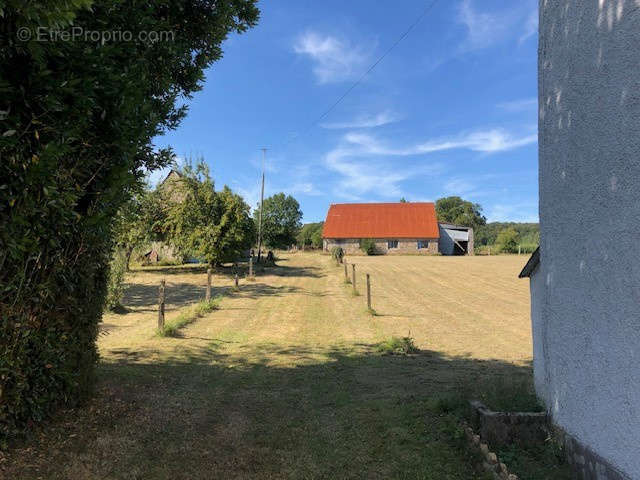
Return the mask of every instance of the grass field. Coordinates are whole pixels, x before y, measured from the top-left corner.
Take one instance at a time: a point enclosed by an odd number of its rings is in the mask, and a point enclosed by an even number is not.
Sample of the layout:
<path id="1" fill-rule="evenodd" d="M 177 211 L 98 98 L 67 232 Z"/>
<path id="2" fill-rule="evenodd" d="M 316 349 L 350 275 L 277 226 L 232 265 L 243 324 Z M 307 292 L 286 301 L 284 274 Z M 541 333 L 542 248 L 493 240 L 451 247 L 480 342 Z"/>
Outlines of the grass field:
<path id="1" fill-rule="evenodd" d="M 344 270 L 322 254 L 302 253 L 282 256 L 277 266 L 260 273 L 254 282 L 242 281 L 240 291 L 233 292 L 231 271 L 215 275 L 213 296 L 221 295 L 220 307 L 180 329 L 177 338 L 155 335 L 157 288 L 161 277 L 167 280 L 167 321 L 204 296 L 206 273 L 199 267 L 170 267 L 140 270 L 130 276 L 125 301 L 128 313 L 105 315 L 99 342 L 101 357 L 97 395 L 87 407 L 64 412 L 21 445 L 7 454 L 0 465 L 6 478 L 132 479 L 209 478 L 385 478 L 464 479 L 481 478 L 467 452 L 456 440 L 456 419 L 437 408 L 438 398 L 461 391 L 483 391 L 497 379 L 530 378 L 531 346 L 528 283 L 516 277 L 526 257 L 508 256 L 476 257 L 353 257 L 346 260 L 356 264 L 358 296 L 353 296 L 344 281 Z M 375 345 L 393 336 L 412 336 L 420 353 L 406 356 L 381 355 Z M 534 461 L 519 478 L 565 478 L 564 473 L 547 471 Z M 371 274 L 374 316 L 366 312 L 364 273 Z"/>

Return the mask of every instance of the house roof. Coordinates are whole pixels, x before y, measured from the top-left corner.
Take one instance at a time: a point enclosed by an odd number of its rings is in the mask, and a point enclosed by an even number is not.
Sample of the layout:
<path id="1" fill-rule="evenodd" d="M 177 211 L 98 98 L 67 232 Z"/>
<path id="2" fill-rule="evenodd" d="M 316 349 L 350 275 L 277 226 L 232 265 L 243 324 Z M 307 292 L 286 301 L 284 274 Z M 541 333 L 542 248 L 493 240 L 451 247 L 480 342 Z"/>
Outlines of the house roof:
<path id="1" fill-rule="evenodd" d="M 539 263 L 540 259 L 539 246 L 533 253 L 520 273 L 518 278 L 524 278 L 531 277 L 532 274 L 536 269 Z"/>
<path id="2" fill-rule="evenodd" d="M 329 209 L 323 229 L 323 238 L 439 238 L 439 229 L 434 204 L 425 202 L 403 202 L 399 203 L 372 203 L 332 204 Z"/>

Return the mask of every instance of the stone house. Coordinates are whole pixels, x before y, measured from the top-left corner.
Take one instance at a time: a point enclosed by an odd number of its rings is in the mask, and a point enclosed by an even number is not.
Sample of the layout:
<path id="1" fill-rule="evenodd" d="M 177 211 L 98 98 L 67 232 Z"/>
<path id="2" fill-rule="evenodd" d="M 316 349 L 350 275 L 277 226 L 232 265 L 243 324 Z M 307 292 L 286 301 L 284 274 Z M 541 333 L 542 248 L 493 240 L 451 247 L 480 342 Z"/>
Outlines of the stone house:
<path id="1" fill-rule="evenodd" d="M 640 378 L 638 374 L 640 339 L 640 256 L 637 249 L 640 238 L 640 98 L 638 90 L 640 55 L 640 12 L 638 2 L 606 0 L 583 2 L 552 0 L 540 2 L 538 78 L 539 112 L 539 179 L 540 245 L 520 275 L 530 279 L 535 388 L 555 424 L 565 432 L 566 451 L 579 479 L 640 479 Z"/>
<path id="2" fill-rule="evenodd" d="M 439 253 L 440 228 L 437 221 L 434 204 L 429 202 L 403 202 L 393 203 L 331 204 L 323 228 L 323 250 L 328 251 L 337 246 L 342 247 L 346 254 L 362 253 L 360 246 L 362 239 L 372 239 L 376 246 L 376 254 L 435 254 Z"/>

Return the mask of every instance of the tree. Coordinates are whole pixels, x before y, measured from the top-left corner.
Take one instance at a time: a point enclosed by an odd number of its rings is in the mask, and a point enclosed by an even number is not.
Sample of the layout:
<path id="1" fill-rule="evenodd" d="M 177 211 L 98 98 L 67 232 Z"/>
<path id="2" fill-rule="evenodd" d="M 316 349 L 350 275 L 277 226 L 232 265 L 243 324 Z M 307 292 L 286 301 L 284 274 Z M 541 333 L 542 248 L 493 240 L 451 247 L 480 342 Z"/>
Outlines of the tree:
<path id="1" fill-rule="evenodd" d="M 264 200 L 264 210 L 262 218 L 262 234 L 265 244 L 272 248 L 285 248 L 296 242 L 296 236 L 301 226 L 302 213 L 298 201 L 290 195 L 285 196 L 285 193 L 278 193 Z M 257 226 L 260 210 L 259 205 L 254 212 L 254 218 Z"/>
<path id="2" fill-rule="evenodd" d="M 497 236 L 496 243 L 499 247 L 501 252 L 512 253 L 516 253 L 518 250 L 519 238 L 519 234 L 515 228 L 510 227 L 502 230 Z"/>
<path id="3" fill-rule="evenodd" d="M 401 203 L 408 203 L 408 201 L 404 198 L 406 197 L 401 197 L 399 201 Z"/>
<path id="4" fill-rule="evenodd" d="M 435 205 L 437 217 L 439 222 L 450 223 L 475 228 L 486 223 L 486 219 L 482 214 L 482 208 L 479 204 L 475 204 L 469 201 L 464 200 L 457 196 L 451 196 L 449 197 L 441 198 L 437 200 Z"/>
<path id="5" fill-rule="evenodd" d="M 312 223 L 304 224 L 297 234 L 296 238 L 298 246 L 311 246 L 314 248 L 322 248 L 322 233 L 324 222 L 318 222 L 316 223 Z"/>
<path id="6" fill-rule="evenodd" d="M 231 31 L 242 32 L 256 24 L 259 13 L 253 0 L 125 2 L 117 0 L 47 0 L 36 2 L 8 0 L 1 5 L 2 29 L 0 44 L 0 226 L 0 361 L 2 400 L 0 404 L 0 438 L 21 432 L 29 422 L 45 418 L 57 404 L 70 405 L 85 398 L 90 391 L 97 355 L 95 341 L 103 308 L 112 243 L 112 222 L 123 203 L 134 194 L 136 184 L 147 172 L 169 164 L 173 151 L 155 147 L 152 139 L 177 126 L 186 114 L 185 100 L 201 88 L 205 70 L 222 55 L 221 45 Z M 131 40 L 81 37 L 70 41 L 51 39 L 39 41 L 35 34 L 69 30 L 72 23 L 76 32 L 128 32 Z M 149 32 L 166 32 L 164 40 L 144 35 Z M 31 32 L 31 41 L 18 33 Z"/>
<path id="7" fill-rule="evenodd" d="M 254 225 L 249 214 L 250 208 L 239 195 L 234 194 L 226 185 L 221 192 L 216 192 L 206 163 L 201 159 L 194 168 L 189 162 L 182 170 L 182 177 L 175 183 L 180 192 L 181 201 L 169 202 L 166 222 L 168 239 L 183 252 L 193 253 L 204 258 L 210 265 L 215 266 L 225 262 L 234 261 L 251 246 L 255 235 Z"/>

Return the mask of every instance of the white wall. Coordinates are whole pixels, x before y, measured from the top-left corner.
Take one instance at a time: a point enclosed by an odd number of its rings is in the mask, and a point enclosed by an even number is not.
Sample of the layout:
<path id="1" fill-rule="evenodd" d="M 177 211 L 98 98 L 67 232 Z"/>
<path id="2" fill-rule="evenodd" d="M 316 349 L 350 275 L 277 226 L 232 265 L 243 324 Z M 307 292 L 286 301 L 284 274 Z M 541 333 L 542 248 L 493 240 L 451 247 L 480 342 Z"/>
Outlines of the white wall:
<path id="1" fill-rule="evenodd" d="M 557 423 L 578 440 L 634 479 L 640 479 L 640 0 L 540 0 L 541 14 L 539 56 L 539 124 L 541 263 L 532 282 L 534 309 L 534 350 L 539 357 L 535 364 L 536 383 Z"/>

